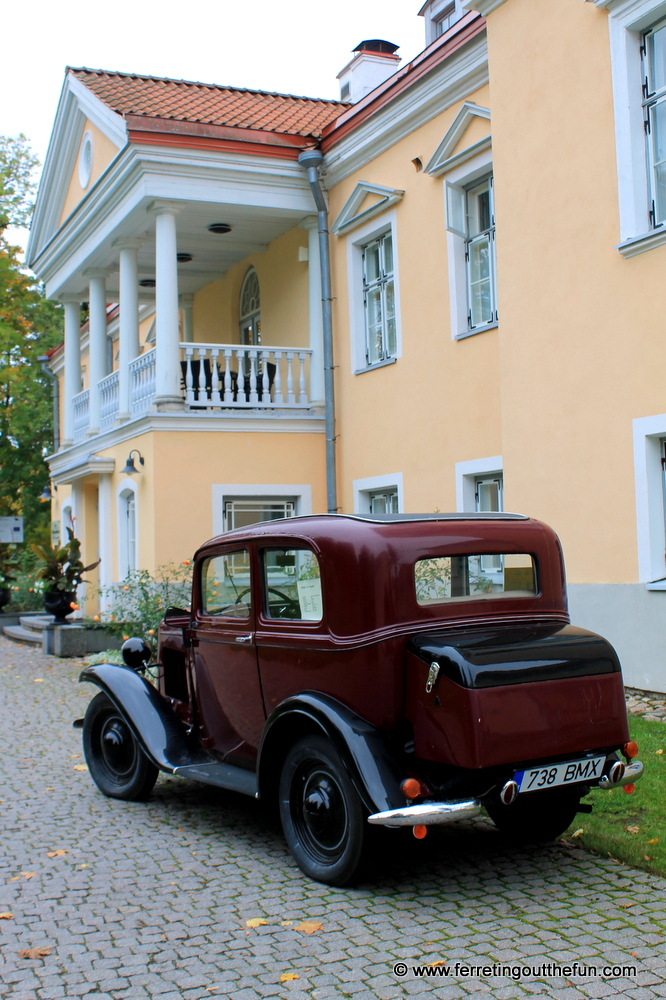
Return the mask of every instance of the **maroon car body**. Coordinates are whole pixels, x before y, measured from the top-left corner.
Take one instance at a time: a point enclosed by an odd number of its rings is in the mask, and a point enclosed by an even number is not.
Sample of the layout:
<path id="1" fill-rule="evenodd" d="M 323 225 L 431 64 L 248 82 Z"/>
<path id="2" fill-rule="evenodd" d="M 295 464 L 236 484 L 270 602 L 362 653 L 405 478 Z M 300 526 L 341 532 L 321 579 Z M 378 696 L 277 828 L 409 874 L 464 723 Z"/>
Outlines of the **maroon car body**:
<path id="1" fill-rule="evenodd" d="M 87 669 L 81 677 L 98 685 L 113 710 L 104 723 L 83 727 L 89 764 L 104 755 L 105 729 L 137 744 L 137 753 L 153 767 L 278 801 L 289 846 L 304 872 L 337 885 L 350 880 L 359 862 L 368 825 L 412 826 L 420 836 L 428 825 L 476 815 L 483 805 L 501 829 L 540 839 L 565 830 L 591 786 L 612 787 L 637 780 L 643 767 L 632 759 L 620 666 L 614 650 L 603 638 L 569 624 L 563 557 L 558 537 L 548 526 L 519 514 L 366 516 L 323 515 L 264 522 L 211 539 L 195 554 L 191 611 L 169 610 L 160 628 L 157 690 L 136 672 L 109 665 Z"/>

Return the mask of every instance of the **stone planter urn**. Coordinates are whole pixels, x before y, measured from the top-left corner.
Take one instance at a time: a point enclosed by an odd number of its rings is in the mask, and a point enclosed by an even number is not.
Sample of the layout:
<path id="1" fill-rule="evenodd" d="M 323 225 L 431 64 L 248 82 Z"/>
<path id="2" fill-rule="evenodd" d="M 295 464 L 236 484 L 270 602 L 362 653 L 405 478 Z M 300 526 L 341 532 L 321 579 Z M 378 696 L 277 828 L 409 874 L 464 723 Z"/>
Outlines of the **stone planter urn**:
<path id="1" fill-rule="evenodd" d="M 65 616 L 72 613 L 72 605 L 76 599 L 76 593 L 56 590 L 44 592 L 44 607 L 47 613 L 54 615 L 54 624 L 69 624 Z"/>
<path id="2" fill-rule="evenodd" d="M 0 587 L 0 613 L 3 613 L 4 606 L 8 605 L 11 601 L 12 592 L 10 587 Z"/>

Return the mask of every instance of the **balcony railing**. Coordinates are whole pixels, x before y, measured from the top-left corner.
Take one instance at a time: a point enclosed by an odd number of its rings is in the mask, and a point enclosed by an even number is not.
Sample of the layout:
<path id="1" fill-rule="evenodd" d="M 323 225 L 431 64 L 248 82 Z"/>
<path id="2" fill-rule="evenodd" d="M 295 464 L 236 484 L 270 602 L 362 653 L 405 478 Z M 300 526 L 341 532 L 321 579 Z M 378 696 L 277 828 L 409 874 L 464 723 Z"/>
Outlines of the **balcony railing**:
<path id="1" fill-rule="evenodd" d="M 85 390 L 77 395 L 73 398 L 74 417 L 73 422 L 73 432 L 74 442 L 77 443 L 85 439 L 89 425 L 89 391 Z"/>
<path id="2" fill-rule="evenodd" d="M 312 353 L 310 349 L 222 344 L 182 343 L 181 381 L 186 407 L 190 409 L 213 408 L 295 408 L 307 407 L 311 404 L 308 391 L 310 361 Z"/>
<path id="3" fill-rule="evenodd" d="M 119 408 L 119 375 L 117 370 L 106 377 L 98 383 L 100 395 L 100 430 L 104 431 L 112 427 Z"/>
<path id="4" fill-rule="evenodd" d="M 155 394 L 156 349 L 153 348 L 132 361 L 129 366 L 130 374 L 130 408 L 132 417 L 138 417 L 147 411 Z"/>

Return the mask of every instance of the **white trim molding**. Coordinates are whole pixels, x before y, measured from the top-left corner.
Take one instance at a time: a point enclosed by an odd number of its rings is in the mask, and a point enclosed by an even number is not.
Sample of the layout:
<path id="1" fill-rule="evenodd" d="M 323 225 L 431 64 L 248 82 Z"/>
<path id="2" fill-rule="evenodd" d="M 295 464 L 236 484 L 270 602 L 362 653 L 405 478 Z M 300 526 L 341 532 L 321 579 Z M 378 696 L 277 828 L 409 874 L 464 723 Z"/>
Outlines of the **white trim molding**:
<path id="1" fill-rule="evenodd" d="M 116 489 L 116 496 L 118 576 L 119 581 L 125 580 L 130 570 L 129 561 L 127 557 L 128 549 L 126 509 L 126 503 L 129 493 L 133 495 L 135 506 L 134 510 L 135 524 L 135 559 L 136 569 L 140 567 L 139 556 L 139 509 L 138 484 L 128 476 L 120 482 Z"/>
<path id="2" fill-rule="evenodd" d="M 360 226 L 399 202 L 405 194 L 404 190 L 394 189 L 361 181 L 356 186 L 354 190 L 331 227 L 331 232 L 338 235 L 342 235 Z M 361 212 L 358 211 L 368 195 L 377 195 L 380 200 Z"/>
<path id="3" fill-rule="evenodd" d="M 476 490 L 475 479 L 480 476 L 498 473 L 503 475 L 503 460 L 501 455 L 456 463 L 455 468 L 456 492 L 456 512 L 472 512 L 476 510 Z"/>
<path id="4" fill-rule="evenodd" d="M 664 474 L 661 463 L 662 451 L 661 441 L 666 439 L 666 414 L 633 419 L 633 437 L 639 580 L 644 583 L 666 579 L 666 558 L 665 554 L 666 532 L 664 514 Z"/>
<path id="5" fill-rule="evenodd" d="M 69 484 L 92 475 L 111 475 L 115 469 L 115 458 L 105 458 L 92 454 L 86 455 L 78 455 L 68 464 L 63 467 L 51 468 L 51 478 L 55 485 Z M 58 456 L 51 456 L 49 461 L 53 461 Z"/>
<path id="6" fill-rule="evenodd" d="M 398 507 L 399 513 L 404 513 L 403 473 L 395 473 L 386 475 L 376 476 L 353 480 L 353 492 L 354 514 L 368 513 L 370 509 L 369 503 L 371 494 L 383 489 L 396 489 L 398 497 Z"/>
<path id="7" fill-rule="evenodd" d="M 350 339 L 351 343 L 351 369 L 353 374 L 361 374 L 394 362 L 402 354 L 399 261 L 396 208 L 374 219 L 347 237 L 347 282 L 349 305 Z M 390 232 L 392 236 L 396 334 L 396 349 L 395 356 L 370 366 L 367 364 L 366 347 L 365 311 L 363 297 L 363 248 L 375 239 Z"/>
<path id="8" fill-rule="evenodd" d="M 294 499 L 296 504 L 296 516 L 312 514 L 312 488 L 310 484 L 239 484 L 212 484 L 212 524 L 214 537 L 224 534 L 224 509 L 225 499 L 249 498 Z"/>
<path id="9" fill-rule="evenodd" d="M 490 121 L 491 114 L 490 110 L 473 104 L 469 102 L 465 102 L 453 121 L 425 168 L 424 172 L 436 177 L 456 167 L 491 146 L 492 138 L 490 134 L 478 142 L 473 144 L 465 150 L 454 156 L 453 152 L 471 123 L 477 117 Z"/>
<path id="10" fill-rule="evenodd" d="M 505 0 L 467 0 L 467 2 L 463 1 L 462 6 L 467 10 L 476 10 L 485 17 L 491 13 L 505 2 Z"/>

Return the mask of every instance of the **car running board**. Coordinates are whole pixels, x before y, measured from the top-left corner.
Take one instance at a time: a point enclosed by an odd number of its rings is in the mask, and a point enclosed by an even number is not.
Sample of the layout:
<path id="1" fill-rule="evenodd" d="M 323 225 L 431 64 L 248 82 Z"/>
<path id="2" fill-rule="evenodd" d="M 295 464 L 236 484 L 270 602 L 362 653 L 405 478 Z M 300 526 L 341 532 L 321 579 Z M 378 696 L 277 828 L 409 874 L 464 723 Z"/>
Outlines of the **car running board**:
<path id="1" fill-rule="evenodd" d="M 257 780 L 255 772 L 236 766 L 219 762 L 177 766 L 172 773 L 183 778 L 191 778 L 212 785 L 258 798 Z"/>

